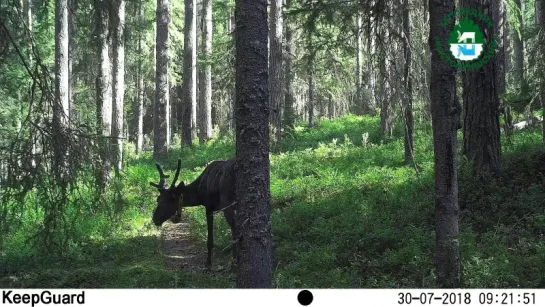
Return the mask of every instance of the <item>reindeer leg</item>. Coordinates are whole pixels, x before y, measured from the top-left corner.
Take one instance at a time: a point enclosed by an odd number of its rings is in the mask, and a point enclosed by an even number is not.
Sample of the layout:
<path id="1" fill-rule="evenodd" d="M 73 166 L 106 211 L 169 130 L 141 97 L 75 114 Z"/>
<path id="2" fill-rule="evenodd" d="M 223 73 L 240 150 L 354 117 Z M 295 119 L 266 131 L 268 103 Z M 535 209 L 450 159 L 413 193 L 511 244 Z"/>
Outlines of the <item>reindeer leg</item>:
<path id="1" fill-rule="evenodd" d="M 235 214 L 234 209 L 230 208 L 224 211 L 224 215 L 231 229 L 232 235 L 232 241 L 233 239 L 232 246 L 233 257 L 236 261 L 237 257 L 237 236 L 235 220 Z"/>
<path id="2" fill-rule="evenodd" d="M 207 268 L 210 269 L 211 267 L 212 259 L 213 239 L 214 241 L 213 234 L 213 213 L 207 210 L 206 214 L 208 231 L 208 238 L 207 245 L 208 251 L 207 264 Z"/>
<path id="3" fill-rule="evenodd" d="M 238 242 L 237 243 L 238 238 L 235 224 L 231 228 L 233 240 L 233 257 L 236 263 L 237 260 Z M 234 223 L 234 221 L 232 222 Z"/>
<path id="4" fill-rule="evenodd" d="M 181 219 L 181 212 L 179 211 L 177 211 L 169 220 L 173 223 L 175 224 L 180 223 Z"/>

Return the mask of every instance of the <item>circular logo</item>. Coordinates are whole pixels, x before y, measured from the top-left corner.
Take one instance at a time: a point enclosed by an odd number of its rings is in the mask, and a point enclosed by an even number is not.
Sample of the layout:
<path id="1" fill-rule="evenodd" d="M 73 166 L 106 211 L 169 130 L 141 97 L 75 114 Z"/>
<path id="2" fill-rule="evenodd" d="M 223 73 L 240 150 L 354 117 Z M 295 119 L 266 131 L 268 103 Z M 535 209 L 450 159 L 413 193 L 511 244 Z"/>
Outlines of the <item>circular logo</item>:
<path id="1" fill-rule="evenodd" d="M 451 13 L 444 18 L 441 23 L 441 27 L 446 28 L 450 20 L 459 16 L 459 19 L 451 30 L 448 42 L 442 42 L 439 37 L 435 37 L 435 42 L 436 50 L 443 61 L 460 70 L 471 70 L 480 68 L 490 61 L 494 55 L 498 39 L 495 37 L 486 38 L 478 24 L 478 22 L 490 30 L 486 32 L 492 33 L 492 22 L 486 15 L 481 13 L 475 9 L 464 9 L 462 8 Z"/>

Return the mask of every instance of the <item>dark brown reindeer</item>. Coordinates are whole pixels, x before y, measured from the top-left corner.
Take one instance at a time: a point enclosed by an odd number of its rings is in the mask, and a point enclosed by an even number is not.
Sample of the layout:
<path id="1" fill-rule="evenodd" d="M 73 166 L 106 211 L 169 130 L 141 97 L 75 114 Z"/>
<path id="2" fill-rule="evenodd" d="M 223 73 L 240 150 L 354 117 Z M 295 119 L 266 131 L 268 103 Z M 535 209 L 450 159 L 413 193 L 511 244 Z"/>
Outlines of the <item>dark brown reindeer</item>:
<path id="1" fill-rule="evenodd" d="M 165 175 L 160 165 L 156 163 L 157 168 L 160 176 L 160 180 L 158 184 L 150 182 L 151 185 L 157 188 L 160 194 L 157 198 L 157 206 L 153 213 L 152 221 L 157 226 L 161 226 L 166 220 L 171 218 L 176 215 L 179 216 L 183 207 L 189 207 L 203 205 L 206 210 L 207 225 L 208 233 L 207 246 L 208 250 L 207 267 L 210 268 L 211 264 L 213 244 L 213 212 L 223 211 L 225 217 L 231 229 L 233 240 L 233 255 L 236 259 L 236 244 L 235 211 L 236 207 L 234 202 L 235 198 L 234 171 L 235 158 L 224 161 L 213 161 L 205 168 L 203 172 L 196 180 L 186 186 L 182 180 L 176 187 L 176 182 L 180 173 L 181 161 L 179 158 L 175 175 L 170 187 L 165 187 L 165 179 L 170 176 Z"/>

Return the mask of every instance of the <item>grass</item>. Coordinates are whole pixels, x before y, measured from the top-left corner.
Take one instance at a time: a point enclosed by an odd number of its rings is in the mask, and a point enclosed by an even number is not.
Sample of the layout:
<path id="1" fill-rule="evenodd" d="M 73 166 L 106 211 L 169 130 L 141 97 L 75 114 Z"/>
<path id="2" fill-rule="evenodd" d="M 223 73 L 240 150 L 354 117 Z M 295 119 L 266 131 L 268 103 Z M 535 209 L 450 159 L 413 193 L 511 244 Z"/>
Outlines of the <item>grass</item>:
<path id="1" fill-rule="evenodd" d="M 402 288 L 435 287 L 435 277 L 432 263 L 434 246 L 433 145 L 429 128 L 419 130 L 415 138 L 416 161 L 420 167 L 418 172 L 403 163 L 403 142 L 399 131 L 384 143 L 379 140 L 377 118 L 347 116 L 333 121 L 323 120 L 314 130 L 299 126 L 271 151 L 271 189 L 275 286 L 279 288 Z M 148 182 L 156 180 L 156 170 L 149 152 L 139 157 L 129 156 L 121 186 L 124 203 L 122 212 L 113 224 L 105 215 L 89 215 L 84 219 L 79 217 L 70 248 L 62 257 L 48 257 L 33 250 L 23 243 L 30 228 L 39 222 L 40 214 L 27 210 L 25 227 L 14 231 L 7 236 L 4 250 L 0 256 L 0 287 L 92 287 L 137 288 L 148 287 L 223 288 L 235 287 L 234 272 L 195 273 L 168 270 L 160 252 L 157 229 L 149 225 L 156 195 Z M 545 287 L 545 167 L 545 157 L 539 130 L 517 132 L 512 140 L 502 139 L 504 168 L 498 180 L 483 180 L 472 176 L 462 158 L 459 181 L 462 212 L 460 241 L 464 287 Z M 183 160 L 181 177 L 186 183 L 196 178 L 210 160 L 234 157 L 234 144 L 228 136 L 183 150 L 173 149 L 168 159 L 162 162 L 165 170 L 174 170 L 178 156 Z M 186 212 L 190 220 L 195 244 L 206 250 L 206 225 L 203 208 L 189 208 Z M 229 245 L 230 234 L 223 216 L 215 219 L 216 250 Z M 229 260 L 228 256 L 218 256 L 213 262 L 223 265 Z M 97 205 L 89 198 L 86 207 Z M 363 133 L 368 133 L 367 144 L 363 140 Z"/>

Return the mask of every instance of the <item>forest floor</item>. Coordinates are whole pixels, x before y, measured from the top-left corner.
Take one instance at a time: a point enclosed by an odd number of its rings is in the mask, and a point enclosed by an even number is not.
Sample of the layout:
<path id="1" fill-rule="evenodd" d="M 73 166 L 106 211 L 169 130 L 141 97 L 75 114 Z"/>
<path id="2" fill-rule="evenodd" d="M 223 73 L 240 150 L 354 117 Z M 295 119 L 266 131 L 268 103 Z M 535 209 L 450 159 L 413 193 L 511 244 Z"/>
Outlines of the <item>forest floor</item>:
<path id="1" fill-rule="evenodd" d="M 182 214 L 180 220 L 176 222 L 168 220 L 161 226 L 159 238 L 160 244 L 160 252 L 165 262 L 166 268 L 175 271 L 183 271 L 197 274 L 202 273 L 202 274 L 213 273 L 222 274 L 227 272 L 231 272 L 234 268 L 234 260 L 228 258 L 232 250 L 230 244 L 226 246 L 215 244 L 213 251 L 212 265 L 209 270 L 206 267 L 207 251 L 206 244 L 202 244 L 194 239 L 191 234 L 191 222 L 186 214 Z"/>
<path id="2" fill-rule="evenodd" d="M 165 260 L 167 267 L 173 270 L 188 270 L 194 272 L 202 272 L 205 268 L 206 252 L 203 248 L 196 245 L 190 238 L 190 226 L 188 218 L 182 214 L 181 219 L 177 224 L 167 220 L 162 226 L 160 239 L 161 241 L 161 252 Z"/>
<path id="3" fill-rule="evenodd" d="M 380 118 L 348 116 L 333 120 L 322 120 L 311 130 L 303 123 L 287 133 L 281 143 L 271 148 L 271 217 L 273 230 L 274 286 L 280 288 L 435 288 L 435 274 L 433 265 L 434 241 L 434 195 L 433 140 L 429 123 L 421 123 L 415 130 L 415 155 L 419 170 L 403 162 L 403 132 L 399 123 L 392 138 L 381 140 L 379 134 Z M 28 243 L 28 238 L 43 224 L 43 214 L 38 193 L 29 195 L 18 219 L 24 222 L 3 238 L 4 246 L 0 253 L 0 288 L 231 288 L 235 286 L 235 267 L 228 247 L 231 242 L 230 228 L 221 214 L 215 216 L 213 267 L 205 271 L 207 228 L 204 208 L 194 207 L 184 210 L 182 223 L 172 224 L 169 220 L 159 229 L 150 222 L 158 192 L 148 184 L 158 178 L 151 152 L 136 157 L 128 147 L 122 181 L 105 194 L 101 203 L 85 192 L 93 189 L 83 186 L 73 194 L 66 213 L 69 229 L 57 235 L 70 235 L 67 247 L 57 254 L 50 253 Z M 502 136 L 502 171 L 494 177 L 476 178 L 461 155 L 459 164 L 460 244 L 463 288 L 545 288 L 545 150 L 540 127 L 517 131 L 510 140 Z M 183 162 L 180 177 L 187 184 L 196 178 L 210 161 L 234 157 L 234 139 L 229 135 L 182 149 L 173 146 L 167 159 L 159 161 L 166 172 L 172 173 L 179 157 Z M 115 188 L 122 188 L 123 202 L 115 215 L 111 215 L 116 193 Z M 460 149 L 463 135 L 458 135 Z"/>

